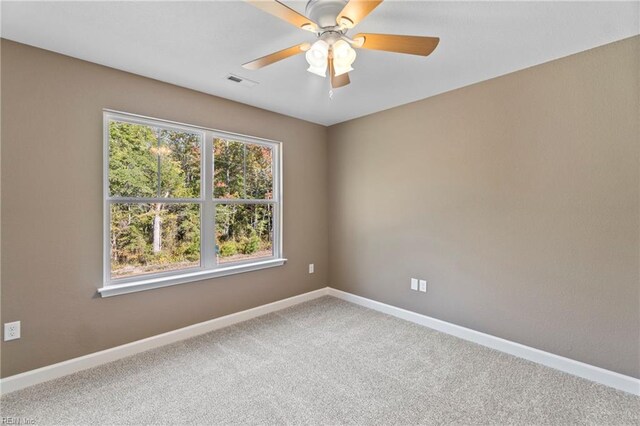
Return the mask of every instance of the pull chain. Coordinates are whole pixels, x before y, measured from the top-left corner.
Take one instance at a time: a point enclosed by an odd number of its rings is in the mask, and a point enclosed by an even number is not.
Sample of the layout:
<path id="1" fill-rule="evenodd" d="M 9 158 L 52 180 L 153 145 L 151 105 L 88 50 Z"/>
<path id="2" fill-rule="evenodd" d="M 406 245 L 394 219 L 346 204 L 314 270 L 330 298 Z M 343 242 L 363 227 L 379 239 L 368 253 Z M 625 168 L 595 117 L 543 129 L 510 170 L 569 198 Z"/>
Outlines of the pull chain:
<path id="1" fill-rule="evenodd" d="M 333 94 L 334 94 L 332 82 L 332 76 L 334 71 L 333 68 L 332 63 L 330 63 L 329 66 L 329 73 L 330 73 L 328 81 L 329 85 L 329 93 L 328 91 L 329 99 L 332 100 L 333 98 Z"/>

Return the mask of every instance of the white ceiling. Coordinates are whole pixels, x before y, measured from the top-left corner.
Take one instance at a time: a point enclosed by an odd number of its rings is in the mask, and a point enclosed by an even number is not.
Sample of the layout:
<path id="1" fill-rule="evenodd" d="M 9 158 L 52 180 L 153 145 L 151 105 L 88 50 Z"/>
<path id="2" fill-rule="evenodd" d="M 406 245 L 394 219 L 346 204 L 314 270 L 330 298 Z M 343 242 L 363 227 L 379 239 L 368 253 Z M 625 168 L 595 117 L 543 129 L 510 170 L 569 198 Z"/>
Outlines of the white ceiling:
<path id="1" fill-rule="evenodd" d="M 242 63 L 304 41 L 312 41 L 314 36 L 240 1 L 152 2 L 2 2 L 2 37 L 189 88 L 325 125 L 329 125 L 421 99 L 635 35 L 640 33 L 640 2 L 463 2 L 399 1 L 387 0 L 354 29 L 358 32 L 386 33 L 437 36 L 442 40 L 435 52 L 428 58 L 359 49 L 349 86 L 337 90 L 330 101 L 328 80 L 306 72 L 305 56 L 299 55 L 256 71 L 241 69 Z M 249 89 L 224 79 L 230 73 L 254 80 L 260 84 Z M 289 6 L 304 14 L 305 2 L 287 2 Z"/>

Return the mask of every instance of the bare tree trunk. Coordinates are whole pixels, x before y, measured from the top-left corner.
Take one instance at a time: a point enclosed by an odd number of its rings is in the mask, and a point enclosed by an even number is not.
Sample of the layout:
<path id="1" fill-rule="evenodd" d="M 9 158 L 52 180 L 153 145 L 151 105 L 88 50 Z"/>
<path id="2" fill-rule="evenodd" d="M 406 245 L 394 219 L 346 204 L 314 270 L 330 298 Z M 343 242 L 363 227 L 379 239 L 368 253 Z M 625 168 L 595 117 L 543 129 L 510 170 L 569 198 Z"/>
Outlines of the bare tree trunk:
<path id="1" fill-rule="evenodd" d="M 160 213 L 162 209 L 162 204 L 159 203 L 154 206 L 153 232 L 153 253 L 158 254 L 161 250 L 161 224 L 162 222 Z"/>
<path id="2" fill-rule="evenodd" d="M 156 254 L 161 251 L 161 219 L 158 211 L 157 210 L 154 217 L 153 226 L 153 253 Z"/>

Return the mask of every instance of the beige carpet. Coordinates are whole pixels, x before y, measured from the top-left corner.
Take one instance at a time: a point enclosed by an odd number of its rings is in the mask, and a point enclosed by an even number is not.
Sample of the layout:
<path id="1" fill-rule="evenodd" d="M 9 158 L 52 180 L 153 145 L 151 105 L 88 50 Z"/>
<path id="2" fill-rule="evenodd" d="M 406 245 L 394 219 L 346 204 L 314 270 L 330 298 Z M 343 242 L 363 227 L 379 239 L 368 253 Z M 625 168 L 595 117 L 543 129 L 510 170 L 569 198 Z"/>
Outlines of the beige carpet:
<path id="1" fill-rule="evenodd" d="M 640 398 L 550 369 L 330 297 L 322 298 L 224 329 L 10 394 L 2 398 L 1 416 L 34 420 L 38 424 L 429 424 L 640 424 Z"/>

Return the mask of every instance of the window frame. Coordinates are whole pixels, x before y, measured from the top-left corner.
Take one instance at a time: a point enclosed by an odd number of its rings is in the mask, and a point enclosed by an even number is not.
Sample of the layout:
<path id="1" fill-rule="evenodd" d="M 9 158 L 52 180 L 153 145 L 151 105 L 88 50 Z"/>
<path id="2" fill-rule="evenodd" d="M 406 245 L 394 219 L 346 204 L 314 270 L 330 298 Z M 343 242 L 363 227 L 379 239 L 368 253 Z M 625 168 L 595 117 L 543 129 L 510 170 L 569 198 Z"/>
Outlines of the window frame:
<path id="1" fill-rule="evenodd" d="M 103 286 L 97 290 L 103 298 L 111 296 L 246 272 L 283 265 L 287 261 L 282 255 L 282 142 L 172 121 L 107 109 L 103 109 Z M 126 197 L 111 197 L 109 185 L 109 159 L 110 137 L 109 125 L 110 121 L 117 121 L 148 126 L 156 128 L 199 134 L 200 140 L 200 195 L 196 198 Z M 198 204 L 200 208 L 200 265 L 196 267 L 143 274 L 136 276 L 112 279 L 111 274 L 110 220 L 112 204 L 121 203 L 143 204 L 154 202 L 181 204 Z M 271 199 L 215 199 L 214 194 L 214 162 L 213 147 L 215 139 L 225 139 L 248 144 L 255 144 L 269 147 L 272 151 L 272 164 L 273 190 Z M 273 239 L 271 256 L 218 264 L 215 251 L 216 241 L 216 204 L 273 204 Z"/>

